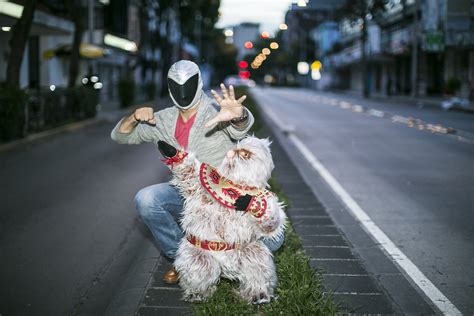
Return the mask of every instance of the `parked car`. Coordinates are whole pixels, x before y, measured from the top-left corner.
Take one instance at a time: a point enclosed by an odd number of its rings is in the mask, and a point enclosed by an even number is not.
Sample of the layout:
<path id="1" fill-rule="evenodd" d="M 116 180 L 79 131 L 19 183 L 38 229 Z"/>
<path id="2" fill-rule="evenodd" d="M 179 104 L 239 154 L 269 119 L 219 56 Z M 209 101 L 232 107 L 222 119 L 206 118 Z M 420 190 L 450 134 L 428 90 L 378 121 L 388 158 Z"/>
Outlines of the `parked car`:
<path id="1" fill-rule="evenodd" d="M 446 100 L 441 103 L 441 108 L 442 106 L 443 110 L 448 111 L 451 109 L 461 109 L 467 111 L 474 111 L 474 104 L 470 103 L 468 99 L 462 99 L 458 97 L 453 97 L 447 100 Z"/>
<path id="2" fill-rule="evenodd" d="M 236 76 L 232 75 L 234 76 L 229 76 L 224 79 L 224 84 L 227 86 L 232 85 L 235 87 L 243 86 L 244 87 L 255 87 L 256 85 L 255 81 L 251 79 L 243 79 L 238 76 Z"/>

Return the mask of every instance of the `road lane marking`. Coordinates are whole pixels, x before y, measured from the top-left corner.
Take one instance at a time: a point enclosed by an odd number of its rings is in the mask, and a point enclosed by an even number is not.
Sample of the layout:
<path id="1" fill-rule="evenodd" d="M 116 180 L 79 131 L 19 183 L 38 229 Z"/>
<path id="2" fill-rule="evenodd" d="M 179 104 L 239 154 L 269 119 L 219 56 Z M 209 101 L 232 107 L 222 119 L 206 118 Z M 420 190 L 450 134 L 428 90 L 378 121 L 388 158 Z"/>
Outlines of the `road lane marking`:
<path id="1" fill-rule="evenodd" d="M 298 137 L 291 133 L 289 138 L 305 158 L 326 182 L 347 207 L 356 220 L 360 223 L 369 235 L 377 242 L 379 247 L 387 253 L 392 259 L 410 278 L 431 301 L 443 314 L 454 315 L 461 315 L 461 313 L 450 301 L 389 238 L 376 224 L 323 165 L 317 159 Z"/>
<path id="2" fill-rule="evenodd" d="M 321 97 L 317 95 L 316 97 L 296 96 L 302 101 L 311 103 L 322 100 L 320 103 L 332 106 L 338 105 L 340 109 L 351 110 L 356 113 L 364 114 L 375 117 L 389 119 L 393 123 L 400 123 L 405 125 L 410 128 L 415 128 L 420 131 L 428 131 L 432 133 L 447 136 L 464 143 L 474 144 L 474 133 L 468 132 L 450 127 L 445 127 L 438 124 L 437 125 L 428 123 L 421 120 L 410 117 L 405 117 L 398 115 L 396 115 L 374 109 L 357 104 L 352 105 L 352 103 L 347 101 L 341 100 L 337 101 L 336 99 L 332 98 Z M 284 97 L 288 98 L 291 96 L 285 95 Z"/>
<path id="3" fill-rule="evenodd" d="M 370 217 L 349 194 L 342 186 L 312 153 L 304 143 L 294 134 L 291 133 L 287 135 L 289 140 L 293 143 L 303 156 L 326 182 L 346 206 L 352 215 L 362 226 L 367 233 L 376 241 L 378 246 L 392 259 L 419 288 L 426 296 L 443 314 L 450 315 L 463 315 L 456 307 L 421 271 L 393 242 L 376 224 Z M 266 107 L 262 107 L 266 113 L 273 121 L 277 127 L 281 130 L 284 125 L 278 118 L 275 122 L 274 118 L 277 118 L 276 114 L 271 110 Z"/>

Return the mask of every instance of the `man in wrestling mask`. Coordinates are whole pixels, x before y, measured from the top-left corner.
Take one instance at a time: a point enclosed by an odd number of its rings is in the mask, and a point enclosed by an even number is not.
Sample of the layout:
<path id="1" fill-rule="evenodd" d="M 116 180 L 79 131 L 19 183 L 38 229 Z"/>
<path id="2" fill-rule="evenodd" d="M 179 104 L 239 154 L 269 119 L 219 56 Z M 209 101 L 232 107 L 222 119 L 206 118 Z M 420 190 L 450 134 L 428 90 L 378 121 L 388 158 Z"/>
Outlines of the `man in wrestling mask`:
<path id="1" fill-rule="evenodd" d="M 246 96 L 236 99 L 234 89 L 231 85 L 227 90 L 224 84 L 220 85 L 223 96 L 211 90 L 217 104 L 204 93 L 200 70 L 194 62 L 182 60 L 172 65 L 168 73 L 168 88 L 174 106 L 155 112 L 152 107 L 142 107 L 137 109 L 130 115 L 121 119 L 111 132 L 111 138 L 119 144 L 139 144 L 147 142 L 153 142 L 158 146 L 159 139 L 185 151 L 193 152 L 199 160 L 214 166 L 220 164 L 227 152 L 234 147 L 236 142 L 245 137 L 254 122 L 252 114 L 242 104 Z M 167 183 L 160 183 L 140 189 L 135 198 L 135 204 L 142 218 L 152 233 L 162 254 L 172 262 L 183 235 L 178 220 L 183 209 L 183 200 L 176 188 Z M 163 280 L 168 283 L 176 283 L 178 276 L 174 268 L 164 274 Z M 273 252 L 280 247 L 283 240 L 267 245 Z"/>

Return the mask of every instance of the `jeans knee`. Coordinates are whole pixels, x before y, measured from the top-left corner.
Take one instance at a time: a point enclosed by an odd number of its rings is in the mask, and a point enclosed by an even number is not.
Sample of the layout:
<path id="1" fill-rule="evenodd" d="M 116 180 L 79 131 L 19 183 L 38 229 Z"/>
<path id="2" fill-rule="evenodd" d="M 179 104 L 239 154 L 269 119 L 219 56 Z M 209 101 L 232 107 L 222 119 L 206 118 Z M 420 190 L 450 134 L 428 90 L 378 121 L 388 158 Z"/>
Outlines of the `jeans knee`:
<path id="1" fill-rule="evenodd" d="M 281 236 L 278 236 L 274 239 L 263 239 L 264 244 L 268 247 L 271 252 L 275 252 L 280 249 L 283 243 L 285 238 L 284 235 L 279 235 Z"/>
<path id="2" fill-rule="evenodd" d="M 148 218 L 152 217 L 153 213 L 152 210 L 157 207 L 153 205 L 155 204 L 155 198 L 150 190 L 147 190 L 147 188 L 143 188 L 137 192 L 134 199 L 135 205 L 140 214 L 142 218 Z"/>

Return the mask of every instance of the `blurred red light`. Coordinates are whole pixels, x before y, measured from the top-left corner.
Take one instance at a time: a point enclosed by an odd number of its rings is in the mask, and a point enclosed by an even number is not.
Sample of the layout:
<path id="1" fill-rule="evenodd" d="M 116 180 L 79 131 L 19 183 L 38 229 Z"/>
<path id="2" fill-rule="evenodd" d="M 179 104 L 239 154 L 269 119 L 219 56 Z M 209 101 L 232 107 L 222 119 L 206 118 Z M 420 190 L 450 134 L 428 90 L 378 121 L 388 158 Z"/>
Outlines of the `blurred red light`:
<path id="1" fill-rule="evenodd" d="M 250 72 L 248 71 L 239 71 L 239 77 L 242 79 L 248 79 L 250 76 Z"/>
<path id="2" fill-rule="evenodd" d="M 249 41 L 248 41 L 244 43 L 244 47 L 247 49 L 249 49 L 253 48 L 253 43 Z"/>
<path id="3" fill-rule="evenodd" d="M 263 38 L 269 38 L 270 35 L 269 32 L 265 32 L 267 31 L 263 32 L 262 31 L 261 36 Z"/>
<path id="4" fill-rule="evenodd" d="M 248 63 L 245 61 L 240 61 L 239 64 L 239 68 L 246 68 L 248 67 Z"/>

